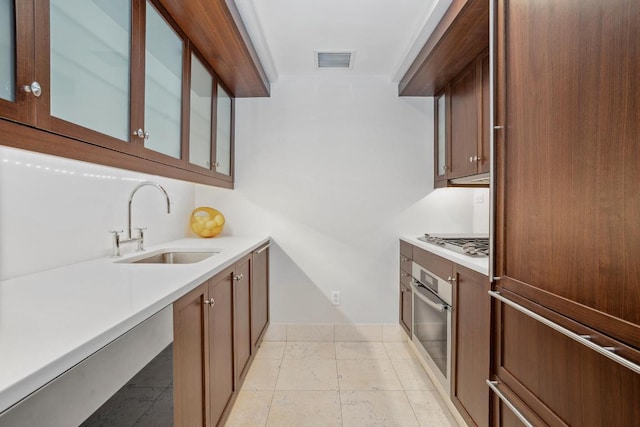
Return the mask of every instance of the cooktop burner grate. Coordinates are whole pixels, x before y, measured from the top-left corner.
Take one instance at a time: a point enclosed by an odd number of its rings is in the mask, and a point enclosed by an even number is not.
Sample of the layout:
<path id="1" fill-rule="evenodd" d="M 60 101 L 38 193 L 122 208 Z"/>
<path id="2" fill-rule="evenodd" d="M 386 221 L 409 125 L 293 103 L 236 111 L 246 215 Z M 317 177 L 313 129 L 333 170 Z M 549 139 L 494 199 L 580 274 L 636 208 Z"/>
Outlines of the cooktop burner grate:
<path id="1" fill-rule="evenodd" d="M 442 237 L 426 234 L 417 238 L 420 240 L 470 256 L 479 257 L 487 257 L 489 254 L 489 238 L 457 237 Z"/>

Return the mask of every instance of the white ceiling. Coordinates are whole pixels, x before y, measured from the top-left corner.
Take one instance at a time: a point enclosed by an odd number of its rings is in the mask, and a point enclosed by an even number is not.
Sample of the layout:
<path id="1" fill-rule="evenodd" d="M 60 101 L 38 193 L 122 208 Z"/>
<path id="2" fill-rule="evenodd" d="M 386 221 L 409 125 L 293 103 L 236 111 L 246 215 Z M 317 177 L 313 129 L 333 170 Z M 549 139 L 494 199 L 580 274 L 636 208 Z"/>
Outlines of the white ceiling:
<path id="1" fill-rule="evenodd" d="M 348 73 L 360 75 L 384 75 L 397 81 L 405 72 L 452 0 L 235 0 L 238 8 L 270 81 L 276 81 L 279 75 L 305 75 L 317 73 Z M 314 50 L 356 51 L 353 70 L 319 70 L 315 69 Z"/>

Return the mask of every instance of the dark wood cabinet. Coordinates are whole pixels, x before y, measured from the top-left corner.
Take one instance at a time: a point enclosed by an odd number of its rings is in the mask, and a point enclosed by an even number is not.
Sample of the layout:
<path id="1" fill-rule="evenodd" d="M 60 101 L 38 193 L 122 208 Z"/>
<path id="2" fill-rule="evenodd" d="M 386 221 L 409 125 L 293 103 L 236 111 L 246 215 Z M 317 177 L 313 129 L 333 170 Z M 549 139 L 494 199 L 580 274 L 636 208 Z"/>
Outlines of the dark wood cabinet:
<path id="1" fill-rule="evenodd" d="M 404 272 L 401 272 L 399 306 L 399 322 L 401 326 L 410 338 L 412 335 L 413 311 L 412 290 L 410 283 L 410 278 L 408 274 Z"/>
<path id="2" fill-rule="evenodd" d="M 451 398 L 454 403 L 469 425 L 484 426 L 489 426 L 489 392 L 486 382 L 490 372 L 490 355 L 491 303 L 489 294 L 490 286 L 489 277 L 456 264 L 454 268 L 456 280 L 454 288 L 453 343 L 452 377 Z"/>
<path id="3" fill-rule="evenodd" d="M 19 1 L 12 0 L 4 3 L 1 11 L 9 25 L 1 30 L 4 38 L 8 38 L 7 43 L 0 46 L 0 58 L 5 65 L 3 69 L 0 93 L 0 116 L 12 120 L 31 125 L 35 123 L 35 97 L 30 93 L 25 92 L 23 87 L 35 81 L 34 52 L 35 47 L 33 26 L 34 18 L 34 5 L 32 1 Z"/>
<path id="4" fill-rule="evenodd" d="M 399 289 L 399 323 L 411 340 L 412 334 L 413 312 L 412 290 L 411 279 L 413 252 L 414 246 L 404 241 L 400 241 L 400 266 Z"/>
<path id="5" fill-rule="evenodd" d="M 125 8 L 116 15 L 103 6 L 89 3 L 73 8 L 46 0 L 32 0 L 21 2 L 9 2 L 10 21 L 15 27 L 15 37 L 8 40 L 13 44 L 0 52 L 3 59 L 13 64 L 6 91 L 0 91 L 0 144 L 71 158 L 229 188 L 233 187 L 234 92 L 219 78 L 218 70 L 224 75 L 243 71 L 234 67 L 217 70 L 203 62 L 214 80 L 207 93 L 202 95 L 203 85 L 192 87 L 192 56 L 206 62 L 212 55 L 201 55 L 179 25 L 157 0 L 132 0 L 118 5 Z M 191 151 L 190 99 L 199 96 L 211 97 L 210 108 L 201 108 L 207 115 L 212 134 L 208 138 L 211 146 L 207 153 L 201 148 Z M 230 84 L 238 90 L 246 92 L 245 84 L 262 93 L 263 75 L 259 73 L 241 81 L 233 80 Z M 214 56 L 218 65 L 233 59 L 246 62 L 240 48 Z M 189 21 L 191 34 L 194 27 L 213 24 L 196 18 Z M 27 92 L 23 88 L 33 82 L 39 83 L 41 93 Z M 220 13 L 217 24 L 224 20 L 235 22 L 236 16 Z M 179 13 L 180 5 L 169 2 L 173 13 Z M 219 10 L 236 6 L 228 3 L 215 6 Z M 96 24 L 91 28 L 83 24 L 89 19 Z M 230 31 L 226 36 L 232 39 L 240 36 Z M 208 126 L 202 125 L 198 131 L 204 133 Z M 164 45 L 172 45 L 171 49 L 162 51 Z M 200 136 L 199 145 L 208 137 Z M 244 64 L 260 68 L 259 64 Z"/>
<path id="6" fill-rule="evenodd" d="M 209 374 L 205 377 L 209 395 L 209 407 L 210 414 L 208 418 L 211 426 L 217 425 L 230 402 L 236 388 L 234 374 L 234 290 L 233 269 L 228 269 L 209 280 L 208 293 L 209 304 L 207 308 L 209 329 L 208 340 L 208 357 Z"/>
<path id="7" fill-rule="evenodd" d="M 251 265 L 256 253 L 249 253 L 235 263 L 175 302 L 173 306 L 174 318 L 174 426 L 212 426 L 221 425 L 228 415 L 237 393 L 255 355 L 255 349 L 252 345 L 252 335 L 253 303 L 252 299 L 253 275 L 256 269 Z M 263 250 L 258 257 L 260 269 L 268 270 L 268 252 Z M 268 313 L 268 299 L 262 301 L 261 311 Z M 261 333 L 267 325 L 262 325 Z M 262 274 L 256 275 L 262 279 Z"/>
<path id="8" fill-rule="evenodd" d="M 208 298 L 208 281 L 175 302 L 173 306 L 174 340 L 174 425 L 179 426 L 206 426 L 208 407 L 207 402 L 208 396 L 207 383 L 208 361 L 209 311 L 205 302 Z"/>
<path id="9" fill-rule="evenodd" d="M 478 91 L 476 75 L 476 66 L 474 62 L 451 82 L 451 119 L 450 141 L 451 159 L 449 174 L 449 180 L 475 174 L 477 170 L 476 165 L 478 138 L 478 118 L 479 114 L 478 103 Z"/>
<path id="10" fill-rule="evenodd" d="M 269 312 L 269 266 L 270 250 L 269 243 L 253 252 L 252 256 L 251 273 L 251 331 L 252 355 L 256 352 L 260 342 L 269 324 L 270 315 Z"/>
<path id="11" fill-rule="evenodd" d="M 234 366 L 233 268 L 228 268 L 200 286 L 174 303 L 174 426 L 215 426 L 223 416 L 234 394 L 235 389 Z"/>
<path id="12" fill-rule="evenodd" d="M 442 91 L 435 96 L 434 115 L 435 119 L 434 124 L 434 188 L 446 187 L 449 175 L 448 171 L 451 163 L 450 154 L 450 120 L 451 116 L 450 109 L 450 87 L 447 85 Z"/>
<path id="13" fill-rule="evenodd" d="M 233 278 L 234 284 L 234 323 L 235 337 L 234 341 L 235 345 L 235 367 L 236 383 L 240 384 L 244 378 L 248 368 L 251 355 L 252 346 L 251 333 L 251 295 L 250 291 L 251 283 L 251 253 L 235 264 L 234 274 Z"/>
<path id="14" fill-rule="evenodd" d="M 640 86 L 634 83 L 640 73 L 640 55 L 631 54 L 639 51 L 640 3 L 634 0 L 566 2 L 553 3 L 530 1 L 499 0 L 498 5 L 497 35 L 498 43 L 496 124 L 504 128 L 496 132 L 497 168 L 497 211 L 496 260 L 500 286 L 582 323 L 635 348 L 640 349 L 640 201 L 640 110 Z"/>
<path id="15" fill-rule="evenodd" d="M 489 62 L 488 51 L 485 51 L 473 61 L 435 96 L 434 176 L 434 188 L 450 185 L 478 185 L 478 182 L 463 179 L 489 172 L 490 159 L 489 80 Z"/>
<path id="16" fill-rule="evenodd" d="M 493 369 L 493 379 L 510 391 L 548 425 L 566 425 L 571 426 L 594 425 L 624 426 L 635 425 L 640 417 L 640 406 L 637 398 L 640 394 L 640 375 L 542 323 L 534 318 L 503 302 L 495 299 L 495 339 Z M 578 328 L 581 336 L 594 336 L 595 331 L 579 326 L 576 322 L 517 295 L 503 290 L 503 297 L 564 327 Z M 618 342 L 611 341 L 606 344 L 616 349 L 616 353 L 625 353 L 630 359 L 639 357 L 640 353 Z"/>

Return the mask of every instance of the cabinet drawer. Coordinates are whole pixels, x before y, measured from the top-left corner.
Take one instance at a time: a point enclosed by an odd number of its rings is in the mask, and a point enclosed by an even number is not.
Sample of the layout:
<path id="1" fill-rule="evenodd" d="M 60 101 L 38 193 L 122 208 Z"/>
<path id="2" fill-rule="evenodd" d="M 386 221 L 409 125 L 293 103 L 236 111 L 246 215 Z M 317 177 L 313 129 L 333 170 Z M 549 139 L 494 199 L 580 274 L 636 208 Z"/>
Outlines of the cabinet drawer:
<path id="1" fill-rule="evenodd" d="M 417 247 L 414 247 L 413 256 L 414 261 L 423 267 L 445 280 L 448 278 L 453 276 L 453 269 L 454 263 L 432 253 Z"/>
<path id="2" fill-rule="evenodd" d="M 502 301 L 494 300 L 496 341 L 494 366 L 493 371 L 501 382 L 510 388 L 525 404 L 533 409 L 540 418 L 550 425 L 601 425 L 620 426 L 635 425 L 640 417 L 640 407 L 637 403 L 637 397 L 640 393 L 640 375 L 557 331 Z M 502 296 L 568 329 L 570 323 L 577 334 L 590 336 L 595 344 L 604 339 L 598 333 L 559 315 L 514 294 L 502 291 Z M 638 352 L 610 339 L 605 344 L 615 348 L 617 353 L 637 363 Z"/>
<path id="3" fill-rule="evenodd" d="M 406 242 L 401 240 L 400 243 L 400 253 L 401 257 L 403 256 L 409 259 L 413 259 L 413 252 L 414 246 L 409 243 Z"/>

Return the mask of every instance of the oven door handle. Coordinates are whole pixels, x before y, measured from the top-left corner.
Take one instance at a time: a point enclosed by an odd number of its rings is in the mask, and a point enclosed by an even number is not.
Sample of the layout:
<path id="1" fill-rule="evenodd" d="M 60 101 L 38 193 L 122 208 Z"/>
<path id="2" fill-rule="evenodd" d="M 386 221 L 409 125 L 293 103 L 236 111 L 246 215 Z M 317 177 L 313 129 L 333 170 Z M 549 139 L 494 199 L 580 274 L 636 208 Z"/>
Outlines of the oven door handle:
<path id="1" fill-rule="evenodd" d="M 438 311 L 438 312 L 442 312 L 449 309 L 451 307 L 445 303 L 439 304 L 432 301 L 420 292 L 417 291 L 413 293 L 415 295 L 432 308 Z M 414 279 L 414 285 L 418 288 L 422 288 L 432 293 L 435 297 L 439 299 L 436 295 L 431 292 L 428 287 L 419 282 L 418 280 Z"/>

